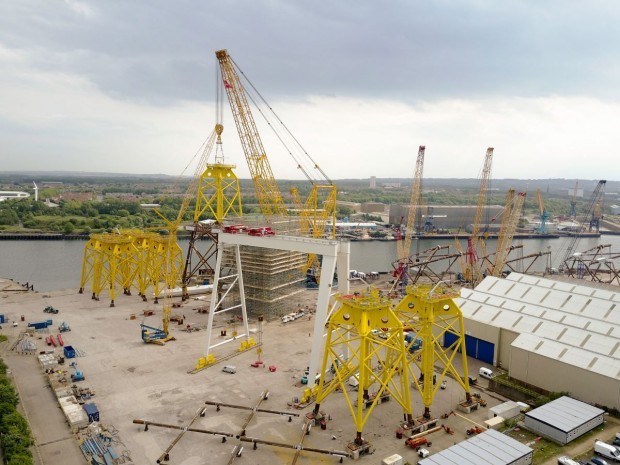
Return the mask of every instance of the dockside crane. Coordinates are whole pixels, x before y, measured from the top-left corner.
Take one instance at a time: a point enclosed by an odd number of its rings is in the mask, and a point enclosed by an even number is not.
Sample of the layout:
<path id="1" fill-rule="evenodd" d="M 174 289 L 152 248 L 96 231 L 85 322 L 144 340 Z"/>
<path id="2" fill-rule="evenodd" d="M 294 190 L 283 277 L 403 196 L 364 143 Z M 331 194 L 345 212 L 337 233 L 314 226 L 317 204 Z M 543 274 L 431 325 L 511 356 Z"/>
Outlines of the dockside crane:
<path id="1" fill-rule="evenodd" d="M 580 223 L 579 230 L 571 234 L 567 239 L 567 244 L 565 248 L 565 252 L 557 266 L 557 270 L 561 273 L 565 270 L 567 260 L 570 258 L 574 251 L 579 239 L 585 230 L 586 224 L 590 224 L 592 215 L 595 210 L 596 205 L 600 203 L 604 194 L 604 189 L 606 184 L 606 180 L 600 180 L 597 184 L 589 201 L 588 204 L 584 221 Z"/>
<path id="2" fill-rule="evenodd" d="M 576 199 L 578 187 L 578 180 L 576 180 L 574 189 L 573 194 L 570 205 L 571 209 L 570 213 L 570 217 L 574 220 L 576 219 L 577 213 L 576 204 L 577 206 Z"/>
<path id="3" fill-rule="evenodd" d="M 540 234 L 547 234 L 547 222 L 550 217 L 550 215 L 545 208 L 543 198 L 540 189 L 537 189 L 536 193 L 536 197 L 538 204 L 539 208 L 540 222 L 540 226 L 535 230 Z"/>
<path id="4" fill-rule="evenodd" d="M 507 196 L 506 209 L 498 237 L 497 242 L 495 258 L 491 272 L 491 276 L 501 277 L 508 255 L 511 250 L 512 240 L 516 231 L 521 213 L 523 204 L 527 193 L 521 192 L 516 195 L 514 190 L 510 190 Z"/>
<path id="5" fill-rule="evenodd" d="M 479 249 L 481 227 L 485 204 L 486 204 L 488 187 L 491 175 L 492 160 L 494 149 L 490 146 L 486 152 L 485 158 L 480 177 L 477 206 L 474 219 L 472 226 L 472 232 L 467 241 L 467 247 L 464 262 L 465 266 L 462 270 L 463 280 L 468 283 L 474 286 L 482 279 L 482 273 L 479 258 L 478 247 Z M 456 250 L 460 251 L 460 244 L 456 237 Z"/>
<path id="6" fill-rule="evenodd" d="M 415 224 L 416 215 L 420 205 L 421 188 L 424 162 L 425 146 L 419 146 L 413 179 L 411 195 L 408 211 L 407 220 L 404 231 L 404 237 L 402 241 L 396 241 L 397 245 L 397 256 L 398 260 L 393 273 L 395 286 L 399 281 L 403 286 L 403 290 L 407 283 L 407 273 L 410 261 L 409 259 L 412 237 L 415 233 L 414 222 Z"/>

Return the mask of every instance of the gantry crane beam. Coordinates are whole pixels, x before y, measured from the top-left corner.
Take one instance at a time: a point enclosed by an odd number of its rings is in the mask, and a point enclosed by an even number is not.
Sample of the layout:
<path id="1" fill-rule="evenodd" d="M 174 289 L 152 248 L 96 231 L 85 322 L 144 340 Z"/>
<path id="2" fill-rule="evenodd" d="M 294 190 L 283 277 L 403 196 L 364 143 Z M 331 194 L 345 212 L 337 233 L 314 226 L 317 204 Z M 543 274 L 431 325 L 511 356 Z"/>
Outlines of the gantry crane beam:
<path id="1" fill-rule="evenodd" d="M 232 61 L 226 50 L 220 50 L 215 52 L 220 66 L 221 75 L 243 149 L 253 182 L 262 213 L 267 219 L 279 216 L 285 217 L 288 213 L 274 176 L 246 97 L 246 92 Z"/>

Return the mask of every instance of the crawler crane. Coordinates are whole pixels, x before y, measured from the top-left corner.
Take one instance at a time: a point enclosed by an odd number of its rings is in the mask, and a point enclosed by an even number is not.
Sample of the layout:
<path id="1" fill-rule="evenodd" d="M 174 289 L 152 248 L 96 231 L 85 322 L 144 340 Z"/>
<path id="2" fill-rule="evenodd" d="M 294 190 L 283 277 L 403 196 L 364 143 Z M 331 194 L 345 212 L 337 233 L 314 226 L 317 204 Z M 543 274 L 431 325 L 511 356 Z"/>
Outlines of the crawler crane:
<path id="1" fill-rule="evenodd" d="M 288 213 L 274 176 L 248 102 L 249 95 L 240 78 L 238 67 L 226 50 L 220 50 L 215 53 L 220 66 L 222 80 L 230 105 L 253 182 L 263 216 L 270 222 L 287 217 Z M 293 141 L 289 144 L 302 154 L 294 154 L 292 149 L 287 145 L 286 148 L 312 186 L 309 194 L 300 213 L 301 229 L 316 238 L 322 238 L 330 221 L 332 226 L 330 236 L 335 238 L 336 187 L 316 162 L 312 159 L 267 104 L 275 120 L 271 127 L 284 128 L 284 132 L 276 135 L 284 145 L 286 138 Z M 316 257 L 309 255 L 305 269 L 317 264 Z M 309 174 L 312 169 L 318 172 L 323 181 L 319 181 Z M 309 161 L 311 168 L 304 167 Z M 249 81 L 251 88 L 255 90 Z"/>

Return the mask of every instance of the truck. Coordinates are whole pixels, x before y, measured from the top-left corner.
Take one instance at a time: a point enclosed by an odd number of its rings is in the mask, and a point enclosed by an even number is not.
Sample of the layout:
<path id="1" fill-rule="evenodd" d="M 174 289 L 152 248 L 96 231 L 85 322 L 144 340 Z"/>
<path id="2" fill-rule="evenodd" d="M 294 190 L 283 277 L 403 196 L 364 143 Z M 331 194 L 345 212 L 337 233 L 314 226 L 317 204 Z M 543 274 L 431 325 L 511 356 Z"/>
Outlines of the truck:
<path id="1" fill-rule="evenodd" d="M 422 339 L 418 337 L 415 333 L 411 332 L 407 332 L 404 337 L 406 346 L 407 346 L 410 353 L 416 352 L 422 348 Z"/>
<path id="2" fill-rule="evenodd" d="M 46 321 L 38 322 L 33 322 L 28 324 L 28 327 L 31 327 L 38 330 L 39 329 L 44 329 L 52 325 L 52 320 L 44 320 Z"/>
<path id="3" fill-rule="evenodd" d="M 405 445 L 413 449 L 418 450 L 423 446 L 425 445 L 429 447 L 433 444 L 425 437 L 411 437 L 407 439 L 406 438 Z"/>
<path id="4" fill-rule="evenodd" d="M 599 440 L 596 440 L 594 444 L 594 453 L 603 457 L 611 460 L 615 462 L 620 462 L 620 449 L 617 447 Z"/>

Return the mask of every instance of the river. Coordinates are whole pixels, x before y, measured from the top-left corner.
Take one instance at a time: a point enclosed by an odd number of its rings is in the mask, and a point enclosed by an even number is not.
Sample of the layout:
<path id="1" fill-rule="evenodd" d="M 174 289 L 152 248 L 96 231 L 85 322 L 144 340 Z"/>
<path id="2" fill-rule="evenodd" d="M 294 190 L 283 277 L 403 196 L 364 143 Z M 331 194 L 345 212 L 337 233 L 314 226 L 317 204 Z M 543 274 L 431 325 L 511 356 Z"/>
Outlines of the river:
<path id="1" fill-rule="evenodd" d="M 47 291 L 79 288 L 83 254 L 86 241 L 25 241 L 0 241 L 0 278 L 9 278 L 21 283 L 33 284 L 35 291 Z M 396 243 L 392 241 L 351 241 L 351 269 L 363 271 L 387 271 L 392 269 L 391 263 L 396 260 Z M 512 245 L 523 244 L 522 254 L 525 255 L 550 250 L 553 262 L 568 247 L 567 238 L 553 238 L 551 239 L 531 239 L 515 240 Z M 580 238 L 573 251 L 582 251 L 601 244 L 611 244 L 612 251 L 618 253 L 620 249 L 620 236 L 603 235 L 599 238 Z M 454 251 L 454 242 L 450 240 L 414 239 L 412 243 L 412 253 L 425 250 L 438 245 L 450 245 L 450 251 Z M 532 271 L 543 271 L 547 264 L 543 256 L 537 262 Z M 490 240 L 486 249 L 490 252 L 494 250 L 495 240 Z M 181 241 L 181 246 L 186 250 L 188 241 Z M 466 245 L 464 240 L 462 244 L 463 251 Z M 511 255 L 512 259 L 518 255 Z"/>

